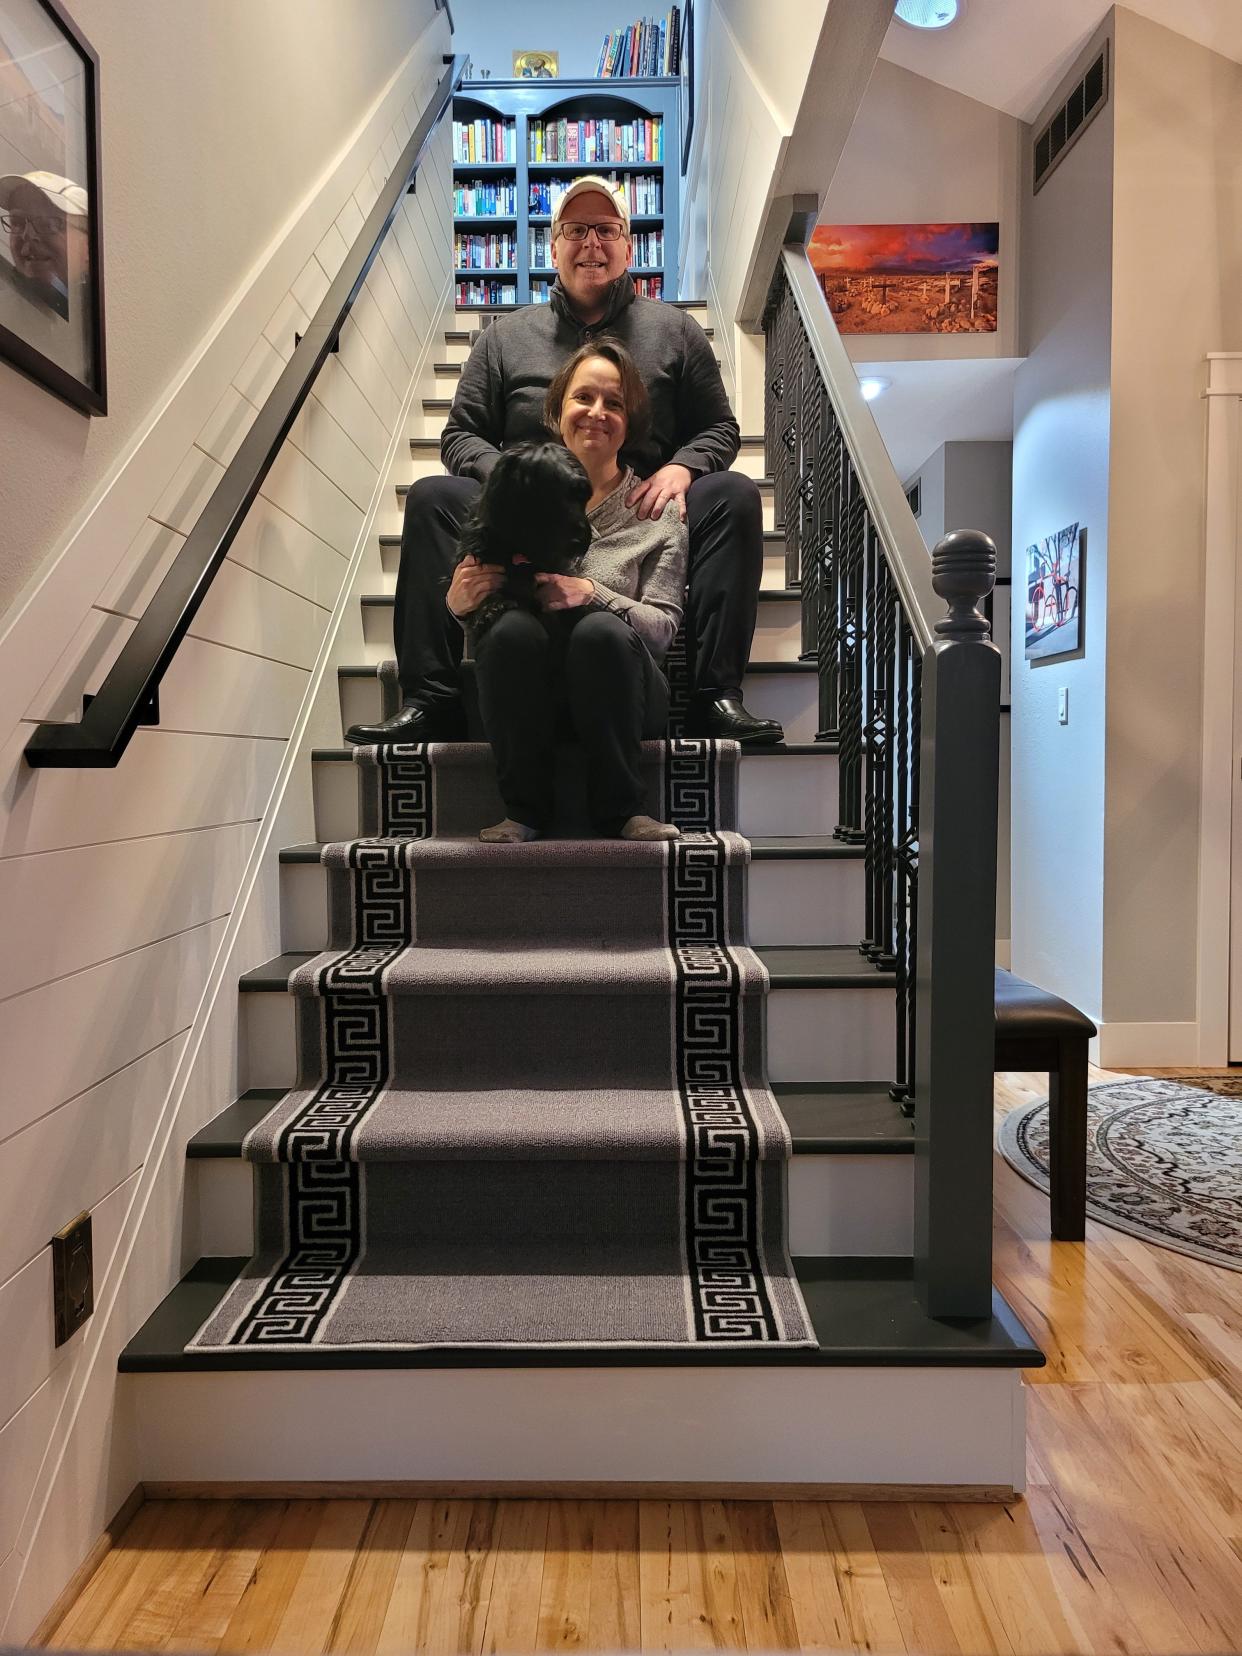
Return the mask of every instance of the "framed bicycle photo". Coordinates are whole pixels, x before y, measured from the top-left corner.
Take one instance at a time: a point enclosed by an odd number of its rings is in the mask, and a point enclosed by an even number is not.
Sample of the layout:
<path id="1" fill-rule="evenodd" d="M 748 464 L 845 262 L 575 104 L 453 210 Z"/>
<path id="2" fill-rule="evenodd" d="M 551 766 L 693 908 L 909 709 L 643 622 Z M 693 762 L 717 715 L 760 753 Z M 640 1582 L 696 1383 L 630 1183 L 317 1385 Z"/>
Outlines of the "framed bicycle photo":
<path id="1" fill-rule="evenodd" d="M 1082 550 L 1085 532 L 1075 523 L 1027 547 L 1027 591 L 1025 625 L 1025 659 L 1031 661 L 1061 656 L 1078 651 L 1082 641 L 1081 620 Z"/>
<path id="2" fill-rule="evenodd" d="M 99 65 L 97 55 L 57 0 L 0 0 L 0 357 L 83 412 L 102 415 L 107 412 L 104 336 L 100 171 Z"/>

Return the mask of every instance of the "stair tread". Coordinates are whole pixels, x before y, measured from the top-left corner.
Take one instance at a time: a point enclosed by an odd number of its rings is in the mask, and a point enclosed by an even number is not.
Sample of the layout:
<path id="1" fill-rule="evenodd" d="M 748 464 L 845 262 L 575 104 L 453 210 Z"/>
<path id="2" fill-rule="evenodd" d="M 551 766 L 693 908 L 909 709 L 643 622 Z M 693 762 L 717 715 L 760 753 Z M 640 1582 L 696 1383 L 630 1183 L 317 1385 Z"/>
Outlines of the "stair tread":
<path id="1" fill-rule="evenodd" d="M 692 1346 L 607 1349 L 529 1345 L 501 1348 L 315 1349 L 296 1354 L 248 1349 L 217 1353 L 185 1353 L 185 1344 L 212 1313 L 247 1261 L 236 1257 L 213 1256 L 200 1259 L 150 1316 L 121 1353 L 120 1372 L 400 1368 L 853 1366 L 890 1365 L 950 1367 L 1031 1368 L 1044 1366 L 1045 1359 L 999 1291 L 993 1288 L 990 1319 L 935 1321 L 922 1310 L 915 1293 L 911 1260 L 899 1258 L 795 1258 L 793 1264 L 821 1345 L 817 1348 L 762 1347 L 743 1350 L 705 1350 Z"/>
<path id="2" fill-rule="evenodd" d="M 742 759 L 750 759 L 790 757 L 834 757 L 839 749 L 836 741 L 814 742 L 779 743 L 761 747 L 742 748 Z M 355 749 L 348 747 L 334 748 L 314 748 L 311 753 L 312 761 L 327 762 L 352 762 Z M 797 664 L 779 664 L 783 666 Z"/>
<path id="3" fill-rule="evenodd" d="M 767 968 L 774 988 L 833 987 L 862 988 L 892 988 L 896 974 L 871 968 L 853 944 L 760 946 L 753 951 Z M 290 973 L 323 951 L 288 951 L 242 974 L 238 986 L 243 993 L 285 992 Z M 495 944 L 481 943 L 471 948 L 448 950 L 438 946 L 438 954 L 495 953 Z M 658 948 L 637 953 L 660 954 Z"/>
<path id="4" fill-rule="evenodd" d="M 760 602 L 800 603 L 802 595 L 800 588 L 761 588 L 759 594 Z M 395 605 L 395 594 L 385 593 L 364 593 L 359 595 L 361 606 L 391 608 Z"/>
<path id="5" fill-rule="evenodd" d="M 762 493 L 770 493 L 774 486 L 774 479 L 770 474 L 752 479 Z M 402 499 L 409 491 L 411 484 L 405 482 L 396 484 L 396 495 Z M 440 438 L 432 439 L 411 439 L 411 442 L 419 441 L 434 444 L 438 452 Z M 444 401 L 435 406 L 446 408 L 451 406 L 450 402 Z M 784 539 L 783 534 L 779 538 Z"/>
<path id="6" fill-rule="evenodd" d="M 770 545 L 785 544 L 785 532 L 781 530 L 764 530 L 763 535 L 764 542 Z M 399 533 L 379 535 L 378 540 L 381 547 L 400 547 L 401 537 Z M 438 454 L 440 446 L 440 439 L 413 438 L 410 445 L 434 449 Z"/>
<path id="7" fill-rule="evenodd" d="M 913 1124 L 902 1115 L 884 1083 L 825 1084 L 781 1083 L 772 1087 L 790 1128 L 794 1154 L 912 1153 L 913 1149 Z M 250 1088 L 190 1139 L 185 1150 L 188 1160 L 239 1159 L 244 1138 L 285 1094 L 284 1088 Z"/>
<path id="8" fill-rule="evenodd" d="M 758 836 L 750 839 L 752 861 L 785 860 L 838 860 L 861 861 L 865 855 L 865 848 L 859 844 L 847 844 L 827 835 L 801 836 Z M 279 862 L 286 865 L 319 864 L 323 842 L 305 842 L 283 848 L 279 854 Z"/>

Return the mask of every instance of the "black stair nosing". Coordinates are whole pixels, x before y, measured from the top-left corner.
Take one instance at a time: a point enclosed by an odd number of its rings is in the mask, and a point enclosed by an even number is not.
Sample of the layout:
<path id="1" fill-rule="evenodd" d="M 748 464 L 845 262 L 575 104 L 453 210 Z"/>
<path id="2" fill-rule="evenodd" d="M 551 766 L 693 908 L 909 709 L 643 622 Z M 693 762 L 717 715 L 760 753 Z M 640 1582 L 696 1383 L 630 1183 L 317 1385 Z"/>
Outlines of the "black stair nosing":
<path id="1" fill-rule="evenodd" d="M 824 758 L 837 756 L 839 744 L 835 739 L 821 742 L 776 743 L 764 746 L 743 747 L 741 753 L 742 759 L 810 757 Z M 353 762 L 355 749 L 348 747 L 312 748 L 310 755 L 312 762 L 338 763 Z"/>
<path id="2" fill-rule="evenodd" d="M 774 479 L 769 475 L 751 479 L 763 494 L 770 494 L 774 486 Z M 395 485 L 397 497 L 403 500 L 412 485 L 406 481 Z M 411 442 L 418 441 L 426 443 L 434 443 L 438 448 L 440 439 L 437 437 L 428 439 L 411 439 Z M 450 407 L 452 403 L 445 403 L 444 407 Z M 765 531 L 765 535 L 771 532 Z"/>
<path id="3" fill-rule="evenodd" d="M 764 542 L 772 545 L 785 543 L 785 534 L 783 530 L 764 530 L 763 535 Z M 378 536 L 379 545 L 383 548 L 393 547 L 399 548 L 401 541 L 401 534 L 382 534 Z M 420 445 L 439 450 L 440 438 L 411 438 L 411 445 Z M 797 587 L 781 589 L 761 589 L 761 591 L 772 590 L 801 591 Z"/>
<path id="4" fill-rule="evenodd" d="M 855 944 L 801 945 L 759 946 L 753 950 L 767 969 L 773 988 L 854 989 L 892 989 L 896 974 L 869 966 Z M 238 980 L 241 993 L 283 993 L 287 991 L 290 974 L 322 951 L 288 951 L 243 973 Z"/>
<path id="5" fill-rule="evenodd" d="M 756 836 L 749 840 L 751 861 L 862 861 L 865 857 L 865 847 L 861 844 L 848 844 L 826 835 L 802 836 Z M 288 866 L 320 863 L 323 842 L 305 842 L 282 848 L 277 855 L 279 863 Z"/>
<path id="6" fill-rule="evenodd" d="M 903 1257 L 795 1257 L 794 1269 L 821 1345 L 817 1348 L 763 1346 L 738 1349 L 694 1346 L 599 1348 L 529 1345 L 501 1347 L 437 1347 L 368 1350 L 318 1347 L 297 1354 L 233 1347 L 221 1352 L 185 1351 L 185 1346 L 217 1308 L 247 1261 L 235 1256 L 202 1257 L 154 1311 L 121 1352 L 117 1368 L 122 1373 L 398 1369 L 625 1368 L 676 1367 L 884 1367 L 1022 1369 L 1043 1367 L 1045 1358 L 999 1290 L 993 1287 L 990 1318 L 934 1320 L 919 1306 L 911 1261 Z"/>
<path id="7" fill-rule="evenodd" d="M 439 413 L 451 410 L 452 404 L 452 399 L 440 398 L 424 398 L 421 405 L 425 413 Z"/>
<path id="8" fill-rule="evenodd" d="M 437 361 L 432 364 L 434 374 L 450 374 L 459 377 L 465 364 L 459 362 Z"/>
<path id="9" fill-rule="evenodd" d="M 887 1083 L 780 1083 L 771 1087 L 789 1126 L 794 1156 L 819 1155 L 903 1154 L 914 1152 L 913 1124 L 890 1097 Z M 285 1088 L 256 1088 L 246 1091 L 188 1141 L 185 1154 L 189 1160 L 239 1160 L 244 1139 L 287 1093 Z"/>
<path id="10" fill-rule="evenodd" d="M 802 595 L 800 588 L 761 588 L 758 594 L 759 602 L 800 603 Z M 364 593 L 359 595 L 361 607 L 392 608 L 395 603 L 395 593 Z M 395 537 L 398 544 L 401 537 Z"/>

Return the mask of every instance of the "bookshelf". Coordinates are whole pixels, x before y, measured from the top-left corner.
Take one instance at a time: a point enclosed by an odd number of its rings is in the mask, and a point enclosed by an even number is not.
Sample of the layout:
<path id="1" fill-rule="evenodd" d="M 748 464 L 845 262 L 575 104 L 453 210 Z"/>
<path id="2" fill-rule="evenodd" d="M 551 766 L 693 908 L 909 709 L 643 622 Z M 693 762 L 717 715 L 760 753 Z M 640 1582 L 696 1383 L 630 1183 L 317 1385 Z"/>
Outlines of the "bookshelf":
<path id="1" fill-rule="evenodd" d="M 630 205 L 634 252 L 631 269 L 640 293 L 676 300 L 680 211 L 679 80 L 675 77 L 629 77 L 620 79 L 465 81 L 454 101 L 453 155 L 455 282 L 459 307 L 488 309 L 545 300 L 555 277 L 550 255 L 551 204 L 555 186 L 591 172 L 624 185 Z M 596 159 L 571 159 L 570 125 L 581 156 L 590 140 Z M 566 159 L 548 158 L 548 149 L 563 142 Z M 475 161 L 461 158 L 473 130 Z M 609 158 L 600 158 L 607 142 Z"/>

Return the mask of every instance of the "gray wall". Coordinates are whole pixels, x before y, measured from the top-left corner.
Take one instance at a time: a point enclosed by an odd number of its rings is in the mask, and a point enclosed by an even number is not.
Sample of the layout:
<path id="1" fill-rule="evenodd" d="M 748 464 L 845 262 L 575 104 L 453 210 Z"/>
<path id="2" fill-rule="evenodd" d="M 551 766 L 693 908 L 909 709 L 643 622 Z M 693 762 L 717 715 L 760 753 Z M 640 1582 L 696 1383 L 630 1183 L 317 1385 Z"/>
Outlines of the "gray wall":
<path id="1" fill-rule="evenodd" d="M 1030 354 L 1015 375 L 1013 466 L 1013 537 L 1016 598 L 1012 626 L 1012 961 L 1015 971 L 1069 999 L 1097 1018 L 1102 1008 L 1105 778 L 1105 659 L 1108 609 L 1113 135 L 1112 100 L 1036 197 L 1027 192 L 1024 209 L 1022 310 Z M 1024 656 L 1025 547 L 1075 520 L 1088 528 L 1084 586 L 1084 643 L 1076 658 L 1027 665 Z M 1060 686 L 1069 687 L 1069 724 L 1058 724 L 1057 697 Z"/>
<path id="2" fill-rule="evenodd" d="M 514 5 L 512 0 L 453 0 L 454 49 L 471 55 L 474 76 L 487 69 L 495 79 L 511 79 L 513 52 L 525 50 L 556 50 L 560 56 L 559 70 L 562 78 L 586 78 L 594 75 L 604 35 L 611 30 L 627 26 L 641 16 L 657 15 L 654 8 L 625 10 L 598 0 L 541 0 L 537 6 Z"/>

